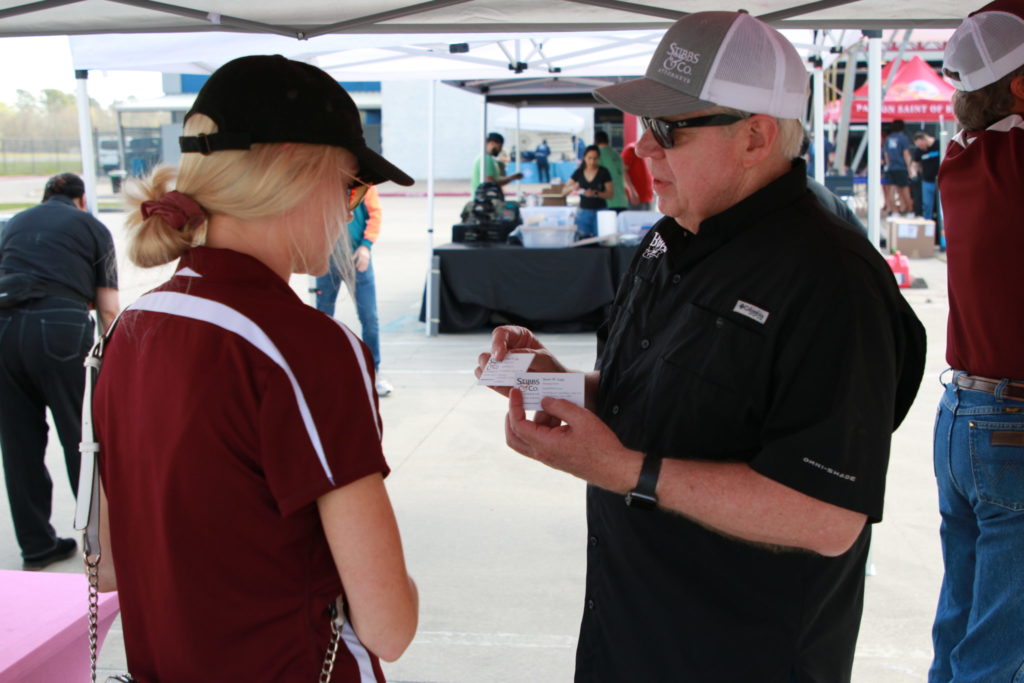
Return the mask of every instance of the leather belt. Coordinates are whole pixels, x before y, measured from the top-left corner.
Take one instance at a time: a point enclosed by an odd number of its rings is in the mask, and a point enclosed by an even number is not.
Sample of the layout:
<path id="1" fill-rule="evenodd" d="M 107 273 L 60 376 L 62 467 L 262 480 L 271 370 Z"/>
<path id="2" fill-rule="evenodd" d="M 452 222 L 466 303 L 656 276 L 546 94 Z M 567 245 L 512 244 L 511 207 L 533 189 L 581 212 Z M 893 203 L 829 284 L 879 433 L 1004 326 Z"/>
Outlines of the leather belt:
<path id="1" fill-rule="evenodd" d="M 956 383 L 960 388 L 994 394 L 1001 381 L 1001 380 L 982 377 L 964 374 L 956 377 Z M 1024 401 L 1024 384 L 1008 382 L 1004 388 L 1002 394 L 1004 398 L 1021 401 Z"/>

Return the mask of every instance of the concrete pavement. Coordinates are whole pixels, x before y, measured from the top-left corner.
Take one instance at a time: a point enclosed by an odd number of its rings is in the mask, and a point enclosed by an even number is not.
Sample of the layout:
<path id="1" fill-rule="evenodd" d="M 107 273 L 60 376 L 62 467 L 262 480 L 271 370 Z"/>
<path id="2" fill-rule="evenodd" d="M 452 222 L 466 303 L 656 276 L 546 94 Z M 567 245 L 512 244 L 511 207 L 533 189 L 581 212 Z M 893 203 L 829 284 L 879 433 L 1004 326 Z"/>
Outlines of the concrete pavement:
<path id="1" fill-rule="evenodd" d="M 385 452 L 394 471 L 387 482 L 399 519 L 410 569 L 419 584 L 422 602 L 420 631 L 404 658 L 384 669 L 394 683 L 559 683 L 572 680 L 575 640 L 582 611 L 586 533 L 582 482 L 529 461 L 505 447 L 503 437 L 504 401 L 491 391 L 475 386 L 471 371 L 490 338 L 485 332 L 426 337 L 417 319 L 427 262 L 426 198 L 388 196 L 385 187 L 383 232 L 374 254 L 382 334 L 382 374 L 395 385 L 395 393 L 382 400 Z M 937 378 L 943 367 L 947 299 L 944 263 L 936 258 L 911 260 L 912 275 L 924 279 L 927 288 L 903 290 L 929 332 L 929 352 L 924 382 L 909 416 L 893 440 L 884 522 L 876 526 L 871 560 L 876 572 L 869 580 L 854 673 L 857 683 L 905 683 L 924 680 L 931 654 L 929 630 L 941 575 L 937 507 L 931 461 L 932 420 L 941 389 Z M 167 277 L 170 267 L 143 271 L 125 264 L 120 213 L 101 213 L 119 243 L 123 305 Z M 595 354 L 594 334 L 543 335 L 544 342 L 570 367 L 591 368 Z M 46 455 L 55 485 L 53 522 L 61 534 L 70 535 L 73 501 L 55 443 Z M 18 569 L 21 563 L 5 505 L 0 508 L 0 569 Z M 436 206 L 437 243 L 444 242 L 466 197 L 440 197 Z M 123 671 L 126 667 L 118 624 L 99 658 L 104 671 Z M 343 293 L 338 315 L 358 333 L 354 307 Z M 80 562 L 76 558 L 50 567 L 50 571 L 79 572 Z M 304 292 L 309 281 L 296 277 L 292 286 Z M 443 191 L 466 189 L 455 184 L 440 184 Z M 0 201 L 4 201 L 4 182 L 0 181 Z"/>

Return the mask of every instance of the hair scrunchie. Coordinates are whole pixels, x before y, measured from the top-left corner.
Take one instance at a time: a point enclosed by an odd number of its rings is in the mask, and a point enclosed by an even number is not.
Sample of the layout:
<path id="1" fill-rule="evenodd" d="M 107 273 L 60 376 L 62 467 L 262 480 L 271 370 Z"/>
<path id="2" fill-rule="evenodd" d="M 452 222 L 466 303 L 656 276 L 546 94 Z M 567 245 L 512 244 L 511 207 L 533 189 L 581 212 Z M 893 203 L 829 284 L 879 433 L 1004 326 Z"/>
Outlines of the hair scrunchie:
<path id="1" fill-rule="evenodd" d="M 201 206 L 193 199 L 173 189 L 158 200 L 149 200 L 142 203 L 140 208 L 144 220 L 156 214 L 162 218 L 176 230 L 180 230 L 185 227 L 196 227 L 206 219 L 206 215 Z"/>

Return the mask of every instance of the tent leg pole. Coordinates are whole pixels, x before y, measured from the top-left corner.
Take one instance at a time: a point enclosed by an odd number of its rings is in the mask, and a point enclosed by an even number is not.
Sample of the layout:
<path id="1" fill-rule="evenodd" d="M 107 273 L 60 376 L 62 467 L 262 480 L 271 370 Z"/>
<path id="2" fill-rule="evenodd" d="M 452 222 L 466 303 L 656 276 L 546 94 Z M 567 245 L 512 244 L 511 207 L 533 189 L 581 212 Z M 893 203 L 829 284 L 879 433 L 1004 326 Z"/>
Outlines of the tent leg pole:
<path id="1" fill-rule="evenodd" d="M 881 218 L 880 214 L 881 172 L 881 106 L 882 102 L 881 83 L 881 31 L 872 31 L 868 37 L 869 52 L 868 57 L 869 108 L 868 117 L 868 171 L 867 175 L 868 189 L 868 228 L 870 241 L 876 248 L 880 248 L 880 228 Z M 891 235 L 887 244 L 891 247 Z"/>
<path id="2" fill-rule="evenodd" d="M 88 211 L 96 216 L 98 209 L 96 186 L 97 182 L 96 167 L 96 161 L 93 142 L 90 103 L 87 86 L 88 70 L 75 70 L 79 133 L 83 176 L 86 188 L 86 201 Z"/>
<path id="3" fill-rule="evenodd" d="M 434 277 L 439 267 L 439 257 L 434 256 L 433 250 L 434 246 L 435 192 L 434 180 L 435 160 L 435 101 L 436 81 L 431 80 L 429 84 L 427 120 L 427 238 L 428 272 L 426 280 L 425 313 L 425 333 L 428 337 L 438 335 L 439 303 L 439 277 Z"/>

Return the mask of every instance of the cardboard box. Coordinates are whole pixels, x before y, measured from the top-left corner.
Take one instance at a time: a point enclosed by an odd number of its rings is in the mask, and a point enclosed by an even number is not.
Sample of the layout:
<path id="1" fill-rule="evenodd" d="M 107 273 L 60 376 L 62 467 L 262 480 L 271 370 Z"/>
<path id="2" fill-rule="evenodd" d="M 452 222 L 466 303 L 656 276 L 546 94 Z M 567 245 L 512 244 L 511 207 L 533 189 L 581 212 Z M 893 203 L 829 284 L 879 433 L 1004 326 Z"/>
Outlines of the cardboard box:
<path id="1" fill-rule="evenodd" d="M 935 248 L 935 221 L 919 218 L 889 217 L 888 222 L 889 240 L 888 245 L 890 249 L 897 250 L 909 258 L 918 258 L 933 257 Z"/>

